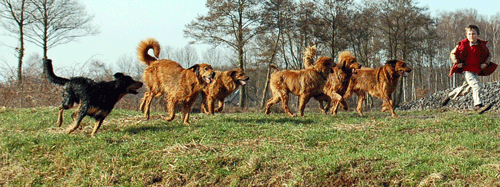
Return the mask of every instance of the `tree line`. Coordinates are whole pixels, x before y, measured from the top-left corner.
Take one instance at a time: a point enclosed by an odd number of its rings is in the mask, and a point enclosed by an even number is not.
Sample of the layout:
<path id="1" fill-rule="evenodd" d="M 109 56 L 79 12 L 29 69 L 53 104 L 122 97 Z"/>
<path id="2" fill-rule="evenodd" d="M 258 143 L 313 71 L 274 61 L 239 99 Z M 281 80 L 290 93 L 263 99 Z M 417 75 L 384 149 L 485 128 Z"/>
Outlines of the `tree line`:
<path id="1" fill-rule="evenodd" d="M 243 88 L 240 92 L 239 106 L 259 106 L 268 98 L 267 79 L 270 73 L 269 64 L 275 64 L 282 69 L 303 69 L 302 57 L 304 49 L 311 45 L 317 45 L 319 56 L 330 56 L 335 58 L 340 51 L 350 50 L 364 67 L 380 67 L 388 59 L 398 59 L 406 61 L 413 70 L 409 76 L 401 79 L 397 90 L 394 94 L 395 104 L 420 98 L 433 92 L 457 86 L 462 82 L 463 77 L 455 75 L 449 79 L 447 73 L 450 67 L 449 52 L 461 40 L 465 38 L 464 28 L 470 24 L 478 25 L 481 30 L 480 39 L 489 41 L 488 46 L 493 57 L 492 61 L 497 62 L 500 49 L 500 13 L 491 16 L 481 15 L 478 10 L 468 9 L 437 13 L 433 16 L 427 7 L 418 5 L 416 0 L 365 0 L 361 1 L 347 0 L 206 0 L 208 13 L 200 15 L 183 29 L 186 37 L 193 39 L 193 43 L 203 43 L 229 50 L 222 52 L 212 49 L 204 53 L 200 60 L 194 48 L 188 46 L 174 53 L 167 45 L 161 57 L 180 61 L 185 65 L 204 62 L 219 66 L 219 69 L 241 68 L 251 76 L 251 85 Z M 2 26 L 10 31 L 14 37 L 18 37 L 20 42 L 18 76 L 21 81 L 23 49 L 24 40 L 36 44 L 44 49 L 43 57 L 47 57 L 47 52 L 51 47 L 69 42 L 78 37 L 98 34 L 98 29 L 90 23 L 93 17 L 85 13 L 84 8 L 75 0 L 0 0 L 1 8 Z M 119 59 L 118 68 L 128 68 L 129 58 Z M 491 76 L 483 77 L 483 81 L 498 81 L 498 72 Z"/>
<path id="2" fill-rule="evenodd" d="M 335 58 L 339 51 L 348 50 L 354 53 L 360 63 L 368 67 L 379 67 L 388 59 L 398 59 L 406 61 L 415 71 L 408 77 L 401 79 L 397 91 L 393 94 L 395 104 L 419 98 L 436 91 L 456 86 L 462 82 L 462 76 L 447 77 L 450 66 L 449 53 L 465 35 L 465 27 L 470 24 L 478 25 L 481 30 L 480 39 L 487 40 L 494 61 L 498 60 L 500 36 L 500 13 L 490 16 L 480 15 L 476 9 L 457 10 L 453 12 L 440 12 L 433 17 L 428 7 L 418 5 L 416 0 L 366 0 L 359 2 L 350 0 L 211 0 L 205 4 L 209 9 L 208 15 L 202 15 L 188 25 L 184 31 L 186 36 L 194 39 L 199 42 L 216 46 L 221 45 L 234 49 L 238 55 L 239 68 L 266 69 L 269 78 L 269 64 L 276 64 L 283 69 L 302 69 L 302 53 L 307 46 L 318 45 L 318 56 L 330 56 Z M 267 81 L 261 81 L 260 89 L 253 90 L 249 93 L 260 93 L 261 104 L 267 99 Z M 482 78 L 488 81 L 499 80 L 496 72 L 493 76 Z M 240 98 L 244 101 L 246 91 L 244 89 Z"/>

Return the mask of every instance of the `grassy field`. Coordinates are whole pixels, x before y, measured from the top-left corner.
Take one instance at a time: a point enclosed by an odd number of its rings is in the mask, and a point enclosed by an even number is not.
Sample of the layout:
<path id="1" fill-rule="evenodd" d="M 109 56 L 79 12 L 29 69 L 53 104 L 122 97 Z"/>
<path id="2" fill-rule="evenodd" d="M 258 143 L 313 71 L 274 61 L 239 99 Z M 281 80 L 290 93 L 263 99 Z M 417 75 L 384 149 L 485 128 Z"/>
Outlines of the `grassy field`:
<path id="1" fill-rule="evenodd" d="M 377 186 L 468 186 L 500 186 L 500 124 L 498 111 L 494 111 L 481 115 L 466 111 L 462 112 L 437 110 L 417 112 L 398 112 L 400 119 L 392 119 L 388 113 L 366 112 L 366 117 L 359 117 L 353 112 L 341 112 L 335 117 L 310 112 L 304 117 L 291 118 L 282 113 L 276 113 L 266 116 L 261 113 L 230 113 L 211 116 L 192 114 L 190 127 L 182 125 L 179 114 L 173 122 L 167 122 L 159 118 L 159 113 L 153 113 L 153 119 L 146 122 L 139 111 L 114 110 L 106 120 L 95 138 L 89 138 L 94 121 L 85 119 L 82 128 L 69 135 L 63 132 L 71 123 L 70 112 L 65 113 L 66 120 L 61 128 L 55 126 L 57 108 L 44 108 L 16 109 L 0 108 L 0 186 L 148 186 L 336 186 L 340 185 Z"/>

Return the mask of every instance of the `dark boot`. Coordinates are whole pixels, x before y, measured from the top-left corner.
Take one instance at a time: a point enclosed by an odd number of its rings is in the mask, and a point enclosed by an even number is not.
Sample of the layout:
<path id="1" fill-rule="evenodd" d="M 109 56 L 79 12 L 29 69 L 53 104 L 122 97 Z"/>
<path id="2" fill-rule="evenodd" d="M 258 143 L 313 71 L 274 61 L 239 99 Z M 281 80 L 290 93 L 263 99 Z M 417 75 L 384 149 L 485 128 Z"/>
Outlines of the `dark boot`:
<path id="1" fill-rule="evenodd" d="M 448 96 L 441 102 L 441 106 L 445 106 L 449 103 L 450 99 L 450 97 Z"/>
<path id="2" fill-rule="evenodd" d="M 476 112 L 477 110 L 478 114 L 482 114 L 487 111 L 491 109 L 492 107 L 496 102 L 497 101 L 495 101 L 491 103 L 485 106 L 484 107 L 481 103 L 481 105 L 477 105 L 476 108 Z"/>

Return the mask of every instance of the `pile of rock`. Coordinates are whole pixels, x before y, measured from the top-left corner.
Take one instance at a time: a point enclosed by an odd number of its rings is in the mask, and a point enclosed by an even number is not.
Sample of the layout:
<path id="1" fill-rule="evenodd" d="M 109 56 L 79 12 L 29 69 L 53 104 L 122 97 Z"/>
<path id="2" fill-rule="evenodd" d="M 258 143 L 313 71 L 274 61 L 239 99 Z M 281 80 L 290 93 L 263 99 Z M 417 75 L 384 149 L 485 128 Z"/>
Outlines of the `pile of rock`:
<path id="1" fill-rule="evenodd" d="M 401 104 L 396 110 L 419 110 L 436 109 L 441 107 L 441 103 L 448 93 L 452 92 L 452 88 L 446 90 L 437 92 L 423 98 L 409 102 Z M 491 110 L 498 110 L 500 107 L 500 102 L 498 102 L 500 97 L 500 82 L 488 82 L 483 84 L 482 94 L 480 96 L 482 100 L 485 105 L 496 101 L 496 103 Z M 465 96 L 461 97 L 457 101 L 451 100 L 445 107 L 458 110 L 473 110 L 473 106 L 472 91 Z"/>

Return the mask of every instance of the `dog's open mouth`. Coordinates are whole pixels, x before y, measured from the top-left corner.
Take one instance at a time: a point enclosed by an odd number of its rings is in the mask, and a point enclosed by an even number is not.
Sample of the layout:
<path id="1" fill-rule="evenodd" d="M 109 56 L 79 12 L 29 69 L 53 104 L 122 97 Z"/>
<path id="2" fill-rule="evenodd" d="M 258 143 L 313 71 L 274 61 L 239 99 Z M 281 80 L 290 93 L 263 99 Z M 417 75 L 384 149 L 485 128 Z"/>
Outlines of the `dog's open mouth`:
<path id="1" fill-rule="evenodd" d="M 399 71 L 400 76 L 406 77 L 407 75 L 405 71 Z"/>
<path id="2" fill-rule="evenodd" d="M 244 85 L 248 84 L 247 81 L 243 80 L 239 80 L 240 85 L 244 86 Z"/>
<path id="3" fill-rule="evenodd" d="M 358 73 L 356 69 L 353 68 L 352 70 L 352 74 L 357 74 Z"/>
<path id="4" fill-rule="evenodd" d="M 135 88 L 133 87 L 131 88 L 129 88 L 128 92 L 132 94 L 138 94 L 138 90 L 140 87 Z"/>
<path id="5" fill-rule="evenodd" d="M 132 86 L 128 88 L 128 93 L 134 94 L 138 94 L 138 89 L 139 89 L 141 88 L 143 84 L 142 83 L 139 83 L 135 84 Z"/>
<path id="6" fill-rule="evenodd" d="M 207 84 L 211 84 L 213 80 L 213 79 L 209 77 L 205 77 L 205 81 Z"/>

